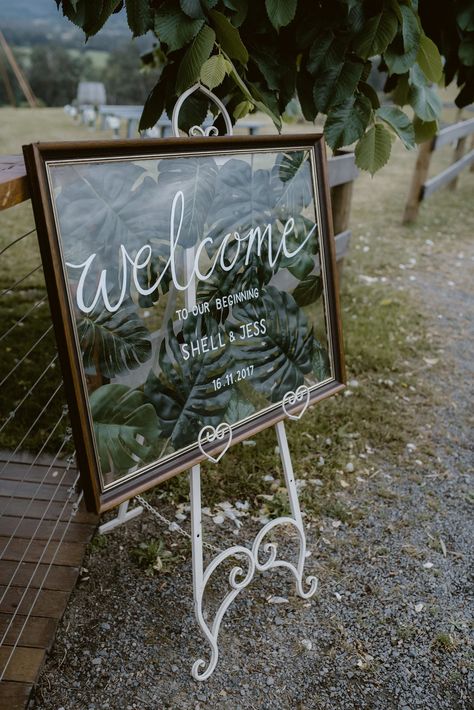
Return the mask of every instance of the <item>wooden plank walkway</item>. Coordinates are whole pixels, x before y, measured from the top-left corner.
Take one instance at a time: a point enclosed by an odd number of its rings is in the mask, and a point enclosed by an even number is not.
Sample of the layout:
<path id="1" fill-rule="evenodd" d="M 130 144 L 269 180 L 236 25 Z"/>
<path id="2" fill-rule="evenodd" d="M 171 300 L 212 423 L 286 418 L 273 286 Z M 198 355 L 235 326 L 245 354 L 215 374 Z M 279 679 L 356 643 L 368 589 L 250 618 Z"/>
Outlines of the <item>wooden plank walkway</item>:
<path id="1" fill-rule="evenodd" d="M 54 641 L 57 625 L 64 612 L 70 595 L 76 583 L 87 544 L 91 538 L 98 522 L 97 516 L 88 513 L 82 505 L 72 518 L 74 496 L 69 495 L 77 475 L 77 470 L 67 470 L 63 462 L 54 465 L 23 462 L 12 462 L 7 465 L 0 459 L 0 470 L 4 468 L 0 477 L 0 674 L 4 677 L 0 683 L 0 708 L 11 710 L 24 710 L 28 705 L 32 690 L 37 680 L 46 656 Z"/>

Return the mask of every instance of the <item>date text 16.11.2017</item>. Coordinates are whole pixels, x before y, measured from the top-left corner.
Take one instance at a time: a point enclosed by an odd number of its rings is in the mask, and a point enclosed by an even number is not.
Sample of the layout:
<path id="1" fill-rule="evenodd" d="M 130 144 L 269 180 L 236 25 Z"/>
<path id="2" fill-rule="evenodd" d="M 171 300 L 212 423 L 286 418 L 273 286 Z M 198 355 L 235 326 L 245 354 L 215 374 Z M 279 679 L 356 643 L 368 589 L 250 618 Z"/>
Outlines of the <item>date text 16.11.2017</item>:
<path id="1" fill-rule="evenodd" d="M 214 390 L 219 390 L 223 387 L 231 385 L 235 382 L 249 378 L 253 375 L 254 365 L 250 365 L 232 372 L 226 373 L 224 376 L 216 378 L 213 381 Z"/>

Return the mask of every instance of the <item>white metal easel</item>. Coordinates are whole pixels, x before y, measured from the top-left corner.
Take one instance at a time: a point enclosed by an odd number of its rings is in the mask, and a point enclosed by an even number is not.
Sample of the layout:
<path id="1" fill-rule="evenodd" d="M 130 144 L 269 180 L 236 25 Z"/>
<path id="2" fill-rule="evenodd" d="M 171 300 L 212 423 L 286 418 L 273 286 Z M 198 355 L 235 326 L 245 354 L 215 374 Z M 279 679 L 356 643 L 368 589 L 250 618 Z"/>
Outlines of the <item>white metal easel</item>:
<path id="1" fill-rule="evenodd" d="M 204 571 L 200 464 L 193 466 L 190 472 L 191 529 L 194 608 L 196 619 L 210 646 L 212 658 L 207 662 L 199 658 L 192 666 L 192 675 L 196 680 L 204 681 L 213 673 L 218 660 L 218 635 L 225 612 L 239 593 L 249 585 L 256 573 L 279 567 L 288 569 L 295 576 L 297 592 L 300 597 L 307 599 L 315 594 L 318 584 L 317 577 L 311 576 L 303 579 L 306 554 L 306 538 L 284 423 L 280 421 L 275 426 L 292 516 L 282 517 L 269 521 L 258 533 L 250 549 L 242 545 L 234 545 L 217 555 Z M 211 624 L 206 623 L 203 611 L 205 589 L 213 573 L 221 563 L 233 557 L 244 558 L 247 565 L 246 573 L 239 564 L 233 567 L 229 575 L 230 590 L 221 603 Z M 290 524 L 299 533 L 299 553 L 297 565 L 279 558 L 276 544 L 264 541 L 268 533 L 278 527 Z M 233 133 L 231 120 L 224 105 L 212 92 L 200 84 L 196 84 L 181 95 L 175 106 L 172 118 L 172 127 L 175 137 L 179 136 L 178 119 L 181 106 L 190 95 L 199 90 L 215 102 L 222 114 L 229 136 Z M 291 405 L 299 405 L 299 414 L 287 413 L 290 418 L 299 419 L 309 403 L 309 392 L 307 387 L 303 386 L 288 394 L 285 400 Z M 218 135 L 217 129 L 212 125 L 205 130 L 198 126 L 193 126 L 189 132 L 190 136 Z M 196 304 L 196 288 L 192 283 L 186 292 L 186 307 L 190 313 Z M 194 254 L 192 248 L 186 251 L 186 280 L 189 279 Z M 218 426 L 210 440 L 219 439 Z M 226 424 L 231 437 L 233 431 Z M 265 559 L 261 559 L 262 547 Z M 217 460 L 206 453 L 212 461 Z M 304 583 L 309 587 L 305 592 Z"/>
<path id="2" fill-rule="evenodd" d="M 250 584 L 256 573 L 276 568 L 286 568 L 295 576 L 297 594 L 304 599 L 312 597 L 317 590 L 318 580 L 313 576 L 304 577 L 304 567 L 306 556 L 306 537 L 284 423 L 280 421 L 275 427 L 290 505 L 291 515 L 271 520 L 261 528 L 250 548 L 240 545 L 235 545 L 218 554 L 204 570 L 201 488 L 201 472 L 200 465 L 193 466 L 190 471 L 191 528 L 194 608 L 196 619 L 210 646 L 210 660 L 197 659 L 192 666 L 192 676 L 199 681 L 204 681 L 213 673 L 218 661 L 218 635 L 225 613 L 238 594 Z M 221 603 L 212 622 L 207 624 L 204 614 L 204 596 L 207 584 L 218 567 L 227 560 L 234 557 L 244 559 L 247 566 L 246 571 L 241 566 L 242 562 L 232 568 L 228 577 L 230 589 Z M 266 536 L 275 528 L 291 525 L 298 532 L 299 546 L 298 560 L 296 564 L 278 557 L 277 544 L 265 541 Z M 172 117 L 172 128 L 174 136 L 179 137 L 178 119 L 181 107 L 186 99 L 196 91 L 201 91 L 218 106 L 225 122 L 228 136 L 233 134 L 232 124 L 226 108 L 219 98 L 198 82 L 182 94 L 175 106 Z M 309 401 L 309 389 L 303 385 L 294 392 L 288 392 L 283 401 L 283 408 L 290 419 L 299 419 L 307 408 Z M 99 528 L 100 533 L 108 532 L 143 512 L 143 507 L 136 507 L 128 512 L 128 501 L 120 505 L 117 517 Z M 225 423 L 228 438 L 220 447 L 220 453 L 215 459 L 201 447 L 201 436 L 210 427 L 206 427 L 200 432 L 199 443 L 202 452 L 213 462 L 217 462 L 229 446 L 233 430 Z M 193 126 L 189 132 L 189 136 L 211 136 L 218 135 L 217 127 L 209 126 L 205 129 L 200 126 Z M 187 309 L 190 313 L 196 304 L 195 284 L 191 283 L 185 295 Z M 194 252 L 191 247 L 185 251 L 186 282 L 191 274 Z M 223 431 L 218 426 L 210 436 L 203 437 L 202 441 L 223 441 Z M 288 411 L 286 404 L 293 411 Z"/>

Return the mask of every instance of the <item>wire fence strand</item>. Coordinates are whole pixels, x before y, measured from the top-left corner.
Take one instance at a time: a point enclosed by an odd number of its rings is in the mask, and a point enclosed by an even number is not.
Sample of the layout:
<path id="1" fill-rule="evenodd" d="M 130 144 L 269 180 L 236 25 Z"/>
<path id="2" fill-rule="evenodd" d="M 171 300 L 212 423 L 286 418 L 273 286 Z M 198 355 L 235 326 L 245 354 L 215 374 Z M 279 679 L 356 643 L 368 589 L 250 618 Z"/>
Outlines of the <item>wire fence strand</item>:
<path id="1" fill-rule="evenodd" d="M 13 458 L 18 452 L 25 443 L 28 438 L 36 425 L 43 415 L 47 410 L 51 403 L 57 395 L 64 383 L 61 381 L 39 413 L 24 435 L 20 441 L 17 445 L 15 449 L 11 454 L 9 458 L 4 464 L 0 472 L 0 476 L 1 476 L 6 467 L 12 462 Z"/>
<path id="2" fill-rule="evenodd" d="M 18 285 L 19 285 L 29 278 L 29 277 L 44 267 L 41 263 L 34 268 L 27 274 L 18 280 L 11 286 L 1 292 L 0 293 L 0 298 L 14 291 Z"/>
<path id="3" fill-rule="evenodd" d="M 47 299 L 47 296 L 44 296 L 41 300 L 37 302 L 19 319 L 9 328 L 0 336 L 0 342 L 4 340 L 13 330 L 24 322 L 28 316 L 32 314 L 34 311 L 45 303 Z"/>
<path id="4" fill-rule="evenodd" d="M 32 234 L 36 232 L 36 228 L 33 228 L 33 229 L 27 232 L 19 237 L 15 239 L 7 245 L 1 250 L 0 251 L 0 256 L 2 255 L 9 249 L 13 246 Z"/>
<path id="5" fill-rule="evenodd" d="M 22 399 L 10 412 L 3 423 L 0 427 L 0 434 L 6 426 L 14 419 L 17 413 L 21 407 L 24 403 L 33 393 L 38 384 L 40 383 L 49 371 L 55 364 L 58 358 L 58 355 L 55 355 L 40 375 L 26 393 Z"/>
<path id="6" fill-rule="evenodd" d="M 44 339 L 51 331 L 53 327 L 52 323 L 30 348 L 16 363 L 10 370 L 4 378 L 0 382 L 0 388 L 4 384 L 17 369 L 28 357 L 33 351 Z"/>

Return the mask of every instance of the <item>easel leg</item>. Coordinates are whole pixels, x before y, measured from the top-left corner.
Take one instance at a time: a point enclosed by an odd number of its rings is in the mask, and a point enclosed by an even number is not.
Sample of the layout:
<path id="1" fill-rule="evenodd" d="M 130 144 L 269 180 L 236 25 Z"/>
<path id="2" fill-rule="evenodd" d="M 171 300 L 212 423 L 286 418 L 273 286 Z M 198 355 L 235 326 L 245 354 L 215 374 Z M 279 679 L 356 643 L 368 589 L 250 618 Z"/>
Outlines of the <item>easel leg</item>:
<path id="1" fill-rule="evenodd" d="M 100 526 L 98 530 L 99 534 L 105 534 L 135 518 L 143 512 L 143 507 L 137 506 L 129 511 L 128 509 L 129 505 L 129 501 L 126 501 L 119 506 L 118 513 L 116 517 Z"/>
<path id="2" fill-rule="evenodd" d="M 208 664 L 202 659 L 196 660 L 192 668 L 192 675 L 197 680 L 206 680 L 212 673 L 218 661 L 218 636 L 221 623 L 227 609 L 239 592 L 249 585 L 257 571 L 264 571 L 277 567 L 283 567 L 289 569 L 295 577 L 298 595 L 306 599 L 312 596 L 316 592 L 318 584 L 316 577 L 310 576 L 303 580 L 304 565 L 306 556 L 306 538 L 284 424 L 280 422 L 276 427 L 281 458 L 290 502 L 291 516 L 278 518 L 267 523 L 260 531 L 256 537 L 251 550 L 240 545 L 233 546 L 217 555 L 204 571 L 203 554 L 203 537 L 201 521 L 201 501 L 200 466 L 194 466 L 190 472 L 192 557 L 194 607 L 196 619 L 211 647 L 211 658 Z M 211 576 L 220 564 L 231 557 L 245 557 L 249 565 L 246 574 L 241 566 L 233 566 L 228 577 L 231 589 L 226 595 L 217 612 L 211 626 L 206 623 L 203 614 L 203 599 L 206 586 Z M 299 538 L 299 552 L 297 565 L 285 560 L 277 558 L 277 545 L 273 543 L 262 543 L 266 535 L 273 529 L 283 525 L 291 525 L 297 530 Z M 259 560 L 261 544 L 267 557 L 263 562 Z M 307 592 L 303 590 L 303 582 L 310 586 Z"/>
<path id="3" fill-rule="evenodd" d="M 192 676 L 197 680 L 202 681 L 207 679 L 215 669 L 218 659 L 218 636 L 221 623 L 227 609 L 237 594 L 250 583 L 255 573 L 255 565 L 251 551 L 242 546 L 232 546 L 215 557 L 204 572 L 203 563 L 203 547 L 201 517 L 201 502 L 200 465 L 192 467 L 190 474 L 192 557 L 194 608 L 196 619 L 211 647 L 211 658 L 208 664 L 202 659 L 196 660 L 192 668 Z M 248 562 L 248 569 L 246 574 L 241 566 L 234 566 L 231 570 L 228 577 L 231 590 L 226 595 L 217 612 L 211 627 L 206 622 L 203 615 L 203 598 L 206 586 L 212 574 L 221 563 L 231 557 L 235 556 L 246 557 Z"/>

